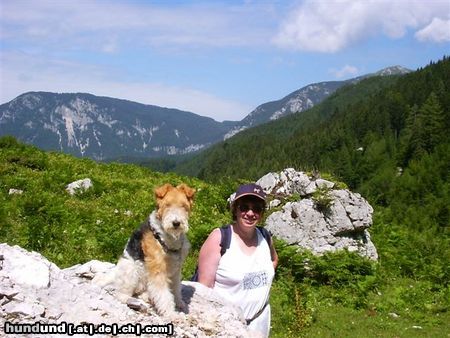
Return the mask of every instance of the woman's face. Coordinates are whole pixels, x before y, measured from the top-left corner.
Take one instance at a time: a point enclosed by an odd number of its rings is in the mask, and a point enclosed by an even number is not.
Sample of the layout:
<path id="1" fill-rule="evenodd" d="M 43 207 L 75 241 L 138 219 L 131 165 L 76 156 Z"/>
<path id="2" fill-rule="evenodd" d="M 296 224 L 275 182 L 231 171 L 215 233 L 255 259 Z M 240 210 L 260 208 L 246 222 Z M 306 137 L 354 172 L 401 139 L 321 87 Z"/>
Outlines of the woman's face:
<path id="1" fill-rule="evenodd" d="M 243 197 L 237 201 L 236 212 L 236 219 L 239 225 L 245 228 L 251 227 L 255 227 L 261 219 L 264 209 L 264 204 L 261 200 L 257 198 L 247 197 Z"/>

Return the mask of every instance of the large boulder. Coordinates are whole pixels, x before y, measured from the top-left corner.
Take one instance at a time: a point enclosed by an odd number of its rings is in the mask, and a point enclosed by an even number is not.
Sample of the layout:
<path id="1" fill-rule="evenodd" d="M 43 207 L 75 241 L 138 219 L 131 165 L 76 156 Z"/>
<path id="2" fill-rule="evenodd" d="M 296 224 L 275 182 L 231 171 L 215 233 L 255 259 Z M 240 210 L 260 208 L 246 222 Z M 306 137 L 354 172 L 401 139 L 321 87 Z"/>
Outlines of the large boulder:
<path id="1" fill-rule="evenodd" d="M 164 329 L 173 330 L 173 337 L 249 337 L 248 333 L 240 311 L 216 296 L 212 290 L 194 282 L 183 282 L 182 291 L 184 301 L 188 304 L 188 314 L 182 314 L 172 321 L 157 315 L 151 306 L 136 299 L 135 304 L 122 304 L 106 290 L 99 287 L 90 281 L 96 274 L 106 272 L 115 266 L 110 263 L 94 261 L 62 270 L 36 252 L 29 252 L 19 247 L 0 243 L 0 326 L 2 331 L 19 324 L 29 324 L 31 329 L 37 329 L 37 321 L 41 328 L 42 333 L 44 325 L 51 324 L 56 329 L 67 330 L 68 326 L 81 330 L 106 330 L 123 326 L 132 329 L 156 329 L 158 325 Z M 47 333 L 37 335 L 33 334 L 15 334 L 10 336 L 19 337 L 55 337 Z M 95 337 L 104 337 L 104 334 L 93 331 Z M 135 337 L 135 334 L 127 335 L 120 334 L 120 337 Z M 166 338 L 166 334 L 152 336 Z M 90 335 L 86 333 L 82 337 Z"/>
<path id="2" fill-rule="evenodd" d="M 269 196 L 270 215 L 266 218 L 266 227 L 273 235 L 291 244 L 308 249 L 317 254 L 344 249 L 358 253 L 363 256 L 374 260 L 378 259 L 377 251 L 371 240 L 368 229 L 372 224 L 372 217 L 373 209 L 370 205 L 360 194 L 354 193 L 346 189 L 339 189 L 336 183 L 316 177 L 309 176 L 303 172 L 298 172 L 291 168 L 288 168 L 279 173 L 270 173 L 260 178 L 257 182 Z"/>

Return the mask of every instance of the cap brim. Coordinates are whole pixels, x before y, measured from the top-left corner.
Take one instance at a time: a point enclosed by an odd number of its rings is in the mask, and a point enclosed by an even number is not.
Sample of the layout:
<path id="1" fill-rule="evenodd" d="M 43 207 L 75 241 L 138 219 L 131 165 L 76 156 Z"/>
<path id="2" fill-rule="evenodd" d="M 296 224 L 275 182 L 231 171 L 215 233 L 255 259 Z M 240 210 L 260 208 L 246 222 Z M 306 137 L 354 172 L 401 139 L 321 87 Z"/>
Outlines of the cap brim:
<path id="1" fill-rule="evenodd" d="M 249 192 L 250 193 L 245 193 L 240 195 L 237 197 L 235 197 L 234 201 L 235 201 L 245 196 L 254 196 L 260 199 L 265 202 L 265 198 L 264 198 L 259 195 L 258 194 Z"/>

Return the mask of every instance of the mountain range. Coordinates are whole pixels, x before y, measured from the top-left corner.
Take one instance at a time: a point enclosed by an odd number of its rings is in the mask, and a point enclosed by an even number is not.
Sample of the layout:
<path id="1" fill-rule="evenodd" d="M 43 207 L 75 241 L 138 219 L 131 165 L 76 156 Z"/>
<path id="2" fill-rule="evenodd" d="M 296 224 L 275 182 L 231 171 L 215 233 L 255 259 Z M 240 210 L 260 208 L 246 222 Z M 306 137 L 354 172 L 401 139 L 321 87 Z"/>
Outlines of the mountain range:
<path id="1" fill-rule="evenodd" d="M 385 177 L 396 177 L 401 174 L 410 161 L 414 161 L 422 155 L 431 153 L 440 143 L 448 139 L 449 120 L 448 109 L 450 105 L 448 91 L 450 84 L 450 63 L 448 57 L 443 60 L 402 76 L 379 76 L 366 78 L 355 84 L 341 87 L 319 104 L 301 113 L 294 114 L 250 128 L 191 157 L 177 162 L 148 161 L 145 165 L 158 170 L 163 169 L 181 174 L 200 178 L 209 182 L 218 181 L 224 178 L 254 180 L 269 172 L 290 168 L 331 173 L 354 189 L 361 184 L 361 177 L 374 177 L 375 182 L 366 185 L 371 194 L 378 188 L 379 196 L 383 196 Z"/>
<path id="2" fill-rule="evenodd" d="M 158 158 L 170 155 L 180 155 L 193 153 L 206 148 L 218 142 L 231 137 L 241 131 L 279 118 L 290 114 L 302 112 L 316 105 L 345 85 L 358 82 L 367 77 L 406 74 L 411 70 L 395 65 L 375 73 L 343 81 L 333 81 L 311 84 L 291 93 L 280 100 L 262 104 L 240 121 L 227 121 L 221 122 L 186 111 L 149 105 L 113 98 L 96 96 L 84 93 L 66 93 L 28 92 L 7 103 L 0 105 L 0 136 L 10 135 L 45 150 L 53 150 L 60 151 L 80 157 L 88 157 L 97 160 L 106 160 L 122 158 Z"/>
<path id="3" fill-rule="evenodd" d="M 318 104 L 335 92 L 338 89 L 346 85 L 357 83 L 366 78 L 376 76 L 403 75 L 412 71 L 400 66 L 393 66 L 381 70 L 377 72 L 342 81 L 330 81 L 311 84 L 304 87 L 289 94 L 282 99 L 261 104 L 241 121 L 234 126 L 224 137 L 226 139 L 233 136 L 238 132 L 267 122 L 272 121 L 291 114 L 302 112 L 309 109 Z"/>

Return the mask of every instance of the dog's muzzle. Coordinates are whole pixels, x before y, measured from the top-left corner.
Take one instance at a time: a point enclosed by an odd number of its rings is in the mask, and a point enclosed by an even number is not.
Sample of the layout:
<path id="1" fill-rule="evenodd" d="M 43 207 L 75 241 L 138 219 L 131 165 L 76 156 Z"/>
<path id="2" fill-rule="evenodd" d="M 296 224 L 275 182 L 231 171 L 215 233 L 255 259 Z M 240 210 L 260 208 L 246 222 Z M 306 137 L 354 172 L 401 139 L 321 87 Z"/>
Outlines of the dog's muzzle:
<path id="1" fill-rule="evenodd" d="M 162 218 L 163 229 L 164 228 L 166 232 L 171 233 L 175 235 L 176 234 L 184 233 L 188 231 L 188 213 L 183 209 L 173 208 L 166 211 Z"/>

